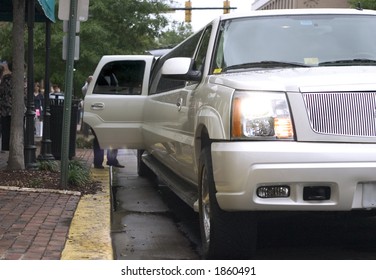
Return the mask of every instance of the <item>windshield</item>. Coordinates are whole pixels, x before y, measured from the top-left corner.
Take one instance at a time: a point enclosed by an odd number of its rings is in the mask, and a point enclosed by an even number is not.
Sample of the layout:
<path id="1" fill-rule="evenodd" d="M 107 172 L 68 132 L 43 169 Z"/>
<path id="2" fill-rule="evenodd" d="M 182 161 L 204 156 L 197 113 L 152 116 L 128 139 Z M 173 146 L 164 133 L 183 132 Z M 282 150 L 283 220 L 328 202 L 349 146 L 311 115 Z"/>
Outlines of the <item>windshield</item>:
<path id="1" fill-rule="evenodd" d="M 337 61 L 339 65 L 350 65 L 342 62 L 346 61 L 358 65 L 375 65 L 368 62 L 376 60 L 376 17 L 368 15 L 316 15 L 293 15 L 253 17 L 229 20 L 222 22 L 221 29 L 217 42 L 217 46 L 213 63 L 213 73 L 220 73 L 228 69 L 249 68 L 262 68 L 266 66 L 271 67 L 264 62 L 273 62 L 277 66 L 282 65 L 275 62 L 287 63 L 306 66 L 333 66 Z"/>

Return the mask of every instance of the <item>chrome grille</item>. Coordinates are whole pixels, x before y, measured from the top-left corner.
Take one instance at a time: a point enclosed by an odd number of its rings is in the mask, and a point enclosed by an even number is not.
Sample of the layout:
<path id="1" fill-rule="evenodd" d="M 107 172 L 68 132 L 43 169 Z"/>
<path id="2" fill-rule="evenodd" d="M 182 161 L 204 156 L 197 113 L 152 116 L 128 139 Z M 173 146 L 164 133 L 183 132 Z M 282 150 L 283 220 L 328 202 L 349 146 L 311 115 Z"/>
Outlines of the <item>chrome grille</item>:
<path id="1" fill-rule="evenodd" d="M 340 135 L 353 136 L 376 136 L 376 92 L 349 92 L 339 93 L 335 93 L 304 93 L 303 96 L 311 125 L 314 131 L 319 133 Z"/>

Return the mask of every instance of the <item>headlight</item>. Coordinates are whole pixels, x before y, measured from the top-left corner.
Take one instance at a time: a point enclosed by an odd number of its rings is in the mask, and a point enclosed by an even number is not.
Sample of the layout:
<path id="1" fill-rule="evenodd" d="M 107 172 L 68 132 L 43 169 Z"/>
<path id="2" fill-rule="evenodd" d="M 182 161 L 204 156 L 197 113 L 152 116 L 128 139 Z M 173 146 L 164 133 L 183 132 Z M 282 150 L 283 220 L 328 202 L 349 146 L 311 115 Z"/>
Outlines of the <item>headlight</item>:
<path id="1" fill-rule="evenodd" d="M 231 130 L 232 139 L 256 139 L 260 138 L 277 139 L 294 139 L 293 128 L 288 102 L 284 93 L 254 92 L 236 92 L 233 99 L 232 114 L 232 132 Z"/>

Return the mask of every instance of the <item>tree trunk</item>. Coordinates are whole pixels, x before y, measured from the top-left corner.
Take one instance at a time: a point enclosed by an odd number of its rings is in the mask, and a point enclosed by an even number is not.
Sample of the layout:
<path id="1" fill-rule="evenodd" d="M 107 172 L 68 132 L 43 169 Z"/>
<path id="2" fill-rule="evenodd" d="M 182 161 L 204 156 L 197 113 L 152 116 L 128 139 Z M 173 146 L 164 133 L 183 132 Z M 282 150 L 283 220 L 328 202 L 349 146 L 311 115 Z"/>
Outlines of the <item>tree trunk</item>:
<path id="1" fill-rule="evenodd" d="M 25 95 L 24 88 L 25 84 L 24 79 L 25 71 L 24 67 L 25 63 L 24 31 L 25 23 L 25 0 L 13 0 L 13 13 L 12 46 L 12 60 L 13 64 L 12 79 L 13 86 L 12 99 L 11 125 L 8 169 L 17 170 L 25 168 L 24 157 L 24 124 L 25 102 Z M 29 65 L 29 67 L 33 67 L 33 65 Z"/>

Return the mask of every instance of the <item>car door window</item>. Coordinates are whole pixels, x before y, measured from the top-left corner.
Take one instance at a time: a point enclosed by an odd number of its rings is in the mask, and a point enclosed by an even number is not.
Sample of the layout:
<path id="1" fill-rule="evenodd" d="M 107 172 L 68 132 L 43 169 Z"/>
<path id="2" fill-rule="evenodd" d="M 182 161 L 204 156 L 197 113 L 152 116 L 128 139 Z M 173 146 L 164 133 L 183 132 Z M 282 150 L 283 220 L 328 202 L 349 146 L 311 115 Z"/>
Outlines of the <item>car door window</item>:
<path id="1" fill-rule="evenodd" d="M 140 95 L 142 91 L 142 87 L 143 77 L 145 69 L 145 61 L 114 61 L 105 65 L 102 69 L 97 79 L 93 92 L 93 94 L 102 94 L 125 95 Z"/>
<path id="2" fill-rule="evenodd" d="M 204 33 L 201 40 L 200 45 L 195 58 L 195 69 L 193 70 L 197 70 L 202 72 L 204 70 L 205 60 L 209 43 L 211 32 L 212 29 L 210 25 L 204 32 Z"/>
<path id="3" fill-rule="evenodd" d="M 175 57 L 189 57 L 193 58 L 198 43 L 203 32 L 198 32 L 187 39 L 159 60 L 154 72 L 155 74 L 152 78 L 151 88 L 150 89 L 150 93 L 153 94 L 164 92 L 184 87 L 186 82 L 165 78 L 167 77 L 161 77 L 161 71 L 163 64 L 167 59 Z"/>

